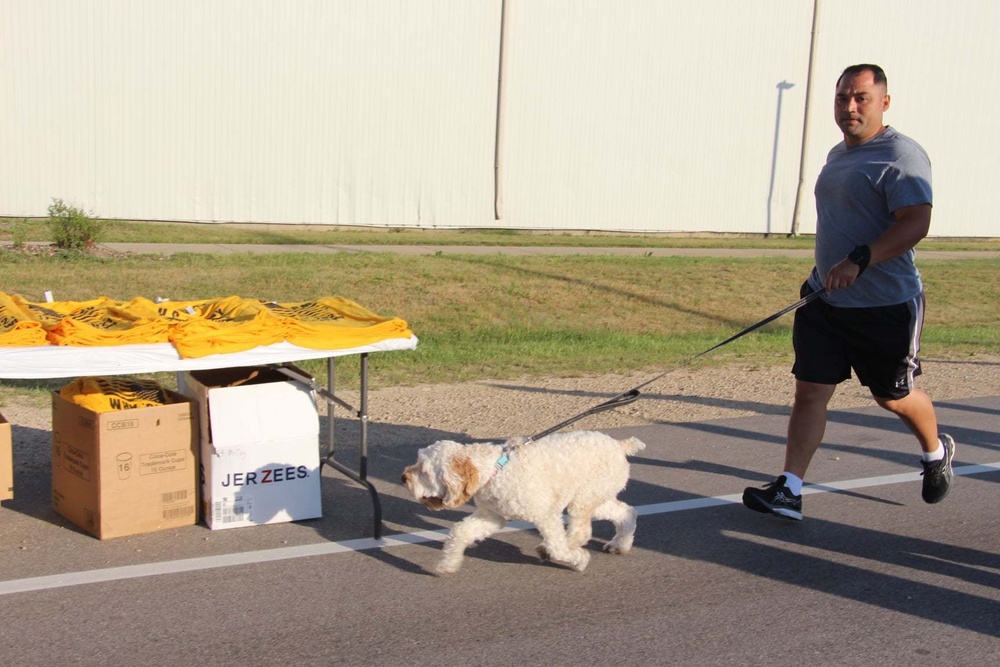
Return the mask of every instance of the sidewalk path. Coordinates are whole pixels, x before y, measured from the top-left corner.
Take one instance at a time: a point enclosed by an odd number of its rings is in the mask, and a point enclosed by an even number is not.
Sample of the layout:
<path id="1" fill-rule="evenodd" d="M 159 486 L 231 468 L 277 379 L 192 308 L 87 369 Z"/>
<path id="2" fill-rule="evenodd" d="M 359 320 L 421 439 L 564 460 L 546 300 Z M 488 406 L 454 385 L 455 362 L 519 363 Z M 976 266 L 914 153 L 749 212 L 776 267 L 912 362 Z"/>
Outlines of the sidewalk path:
<path id="1" fill-rule="evenodd" d="M 117 252 L 141 254 L 171 255 L 179 253 L 226 254 L 252 253 L 257 254 L 300 253 L 394 253 L 411 256 L 444 254 L 533 256 L 596 255 L 647 256 L 658 257 L 682 256 L 693 257 L 773 257 L 812 258 L 812 249 L 697 248 L 592 247 L 512 246 L 410 245 L 326 245 L 296 244 L 284 245 L 212 244 L 102 243 L 101 247 Z M 918 251 L 918 257 L 924 259 L 965 259 L 980 258 L 995 259 L 1000 257 L 1000 251 Z"/>

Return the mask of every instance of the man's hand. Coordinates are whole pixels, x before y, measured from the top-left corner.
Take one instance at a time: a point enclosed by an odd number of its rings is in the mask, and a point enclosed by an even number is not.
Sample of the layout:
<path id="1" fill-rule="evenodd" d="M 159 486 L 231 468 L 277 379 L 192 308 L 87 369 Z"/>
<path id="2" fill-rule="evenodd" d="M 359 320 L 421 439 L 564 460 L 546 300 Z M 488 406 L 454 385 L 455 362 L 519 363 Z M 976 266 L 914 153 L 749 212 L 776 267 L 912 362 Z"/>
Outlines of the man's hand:
<path id="1" fill-rule="evenodd" d="M 831 292 L 851 287 L 857 279 L 860 272 L 860 267 L 846 258 L 833 266 L 826 276 L 824 284 L 825 292 L 829 296 Z"/>

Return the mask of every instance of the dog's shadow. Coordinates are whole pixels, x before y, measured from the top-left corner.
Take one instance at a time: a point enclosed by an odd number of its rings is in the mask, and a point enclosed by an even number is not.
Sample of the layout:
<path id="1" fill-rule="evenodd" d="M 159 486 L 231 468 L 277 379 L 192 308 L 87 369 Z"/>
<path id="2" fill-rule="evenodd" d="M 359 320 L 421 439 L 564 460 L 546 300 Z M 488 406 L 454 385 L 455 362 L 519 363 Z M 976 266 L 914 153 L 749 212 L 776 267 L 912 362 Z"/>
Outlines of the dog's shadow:
<path id="1" fill-rule="evenodd" d="M 368 424 L 367 481 L 377 490 L 382 516 L 382 536 L 419 531 L 440 531 L 442 543 L 451 526 L 471 512 L 472 507 L 432 512 L 411 497 L 400 480 L 404 468 L 416 461 L 418 450 L 438 440 L 473 441 L 467 434 L 425 427 L 378 422 Z M 327 542 L 342 542 L 374 537 L 374 510 L 369 491 L 363 486 L 330 466 L 324 466 L 322 484 L 324 514 L 322 519 L 308 522 L 312 529 Z M 361 467 L 360 426 L 357 420 L 342 419 L 335 421 L 334 441 L 335 445 L 334 460 L 357 473 Z M 399 558 L 388 549 L 361 549 L 359 553 L 409 573 L 433 575 L 424 565 Z M 439 551 L 440 544 L 430 540 L 419 544 Z M 326 421 L 321 426 L 320 442 L 327 443 Z"/>
<path id="2" fill-rule="evenodd" d="M 514 530 L 528 534 L 526 545 L 520 545 L 504 538 L 506 533 L 501 532 L 487 538 L 468 548 L 464 555 L 466 563 L 462 565 L 462 570 L 468 569 L 471 563 L 477 561 L 492 563 L 506 567 L 522 566 L 527 567 L 545 567 L 563 571 L 572 574 L 572 569 L 550 560 L 544 560 L 537 555 L 536 548 L 542 541 L 541 535 L 533 525 L 519 526 Z M 362 553 L 372 559 L 406 573 L 431 577 L 447 578 L 461 575 L 461 569 L 457 574 L 441 575 L 434 572 L 434 568 L 441 556 L 441 546 L 449 528 L 467 515 L 456 513 L 457 517 L 451 521 L 447 529 L 442 529 L 442 542 L 425 542 L 415 546 L 423 546 L 430 551 L 430 555 L 411 560 L 401 557 L 386 549 L 374 549 Z M 594 556 L 599 554 L 606 555 L 602 547 L 611 540 L 613 530 L 606 536 L 599 535 L 598 524 L 594 524 L 594 537 L 584 548 Z"/>

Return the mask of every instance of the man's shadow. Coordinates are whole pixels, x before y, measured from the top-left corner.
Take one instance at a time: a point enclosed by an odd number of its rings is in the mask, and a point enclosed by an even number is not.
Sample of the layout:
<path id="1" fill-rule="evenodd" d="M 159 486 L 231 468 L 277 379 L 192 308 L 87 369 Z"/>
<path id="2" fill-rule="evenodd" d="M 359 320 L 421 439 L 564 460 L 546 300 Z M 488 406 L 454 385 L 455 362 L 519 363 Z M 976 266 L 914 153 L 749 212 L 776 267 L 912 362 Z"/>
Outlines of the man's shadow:
<path id="1" fill-rule="evenodd" d="M 946 582 L 934 583 L 934 578 L 954 578 L 985 590 L 1000 590 L 1000 555 L 976 549 L 813 518 L 800 523 L 751 512 L 740 506 L 730 505 L 703 510 L 641 517 L 635 546 L 691 561 L 717 564 L 735 571 L 801 589 L 805 589 L 994 637 L 1000 636 L 1000 617 L 996 598 L 953 589 Z M 900 576 L 900 570 L 916 572 L 913 576 Z"/>

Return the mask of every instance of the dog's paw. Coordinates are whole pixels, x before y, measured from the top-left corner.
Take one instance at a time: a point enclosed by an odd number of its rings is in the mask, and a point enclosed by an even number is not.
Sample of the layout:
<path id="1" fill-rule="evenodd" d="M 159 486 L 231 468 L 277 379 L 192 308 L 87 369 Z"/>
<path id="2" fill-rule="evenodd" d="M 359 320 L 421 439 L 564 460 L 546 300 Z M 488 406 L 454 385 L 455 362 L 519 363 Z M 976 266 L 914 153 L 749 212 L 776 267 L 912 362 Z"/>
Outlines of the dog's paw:
<path id="1" fill-rule="evenodd" d="M 436 564 L 432 570 L 432 573 L 438 576 L 446 576 L 454 574 L 459 570 L 460 564 L 445 562 L 443 561 Z"/>
<path id="2" fill-rule="evenodd" d="M 621 536 L 617 535 L 611 541 L 604 545 L 603 550 L 608 553 L 622 555 L 628 554 L 631 550 L 633 543 L 633 539 L 632 535 Z"/>
<path id="3" fill-rule="evenodd" d="M 607 553 L 611 554 L 624 555 L 629 553 L 632 547 L 618 544 L 611 542 L 604 545 L 603 550 Z"/>
<path id="4" fill-rule="evenodd" d="M 590 559 L 590 553 L 580 549 L 577 556 L 572 563 L 569 564 L 572 569 L 578 572 L 583 572 L 589 563 Z"/>
<path id="5" fill-rule="evenodd" d="M 545 562 L 550 561 L 551 557 L 545 545 L 542 544 L 536 547 L 536 552 L 538 557 L 540 561 Z"/>

